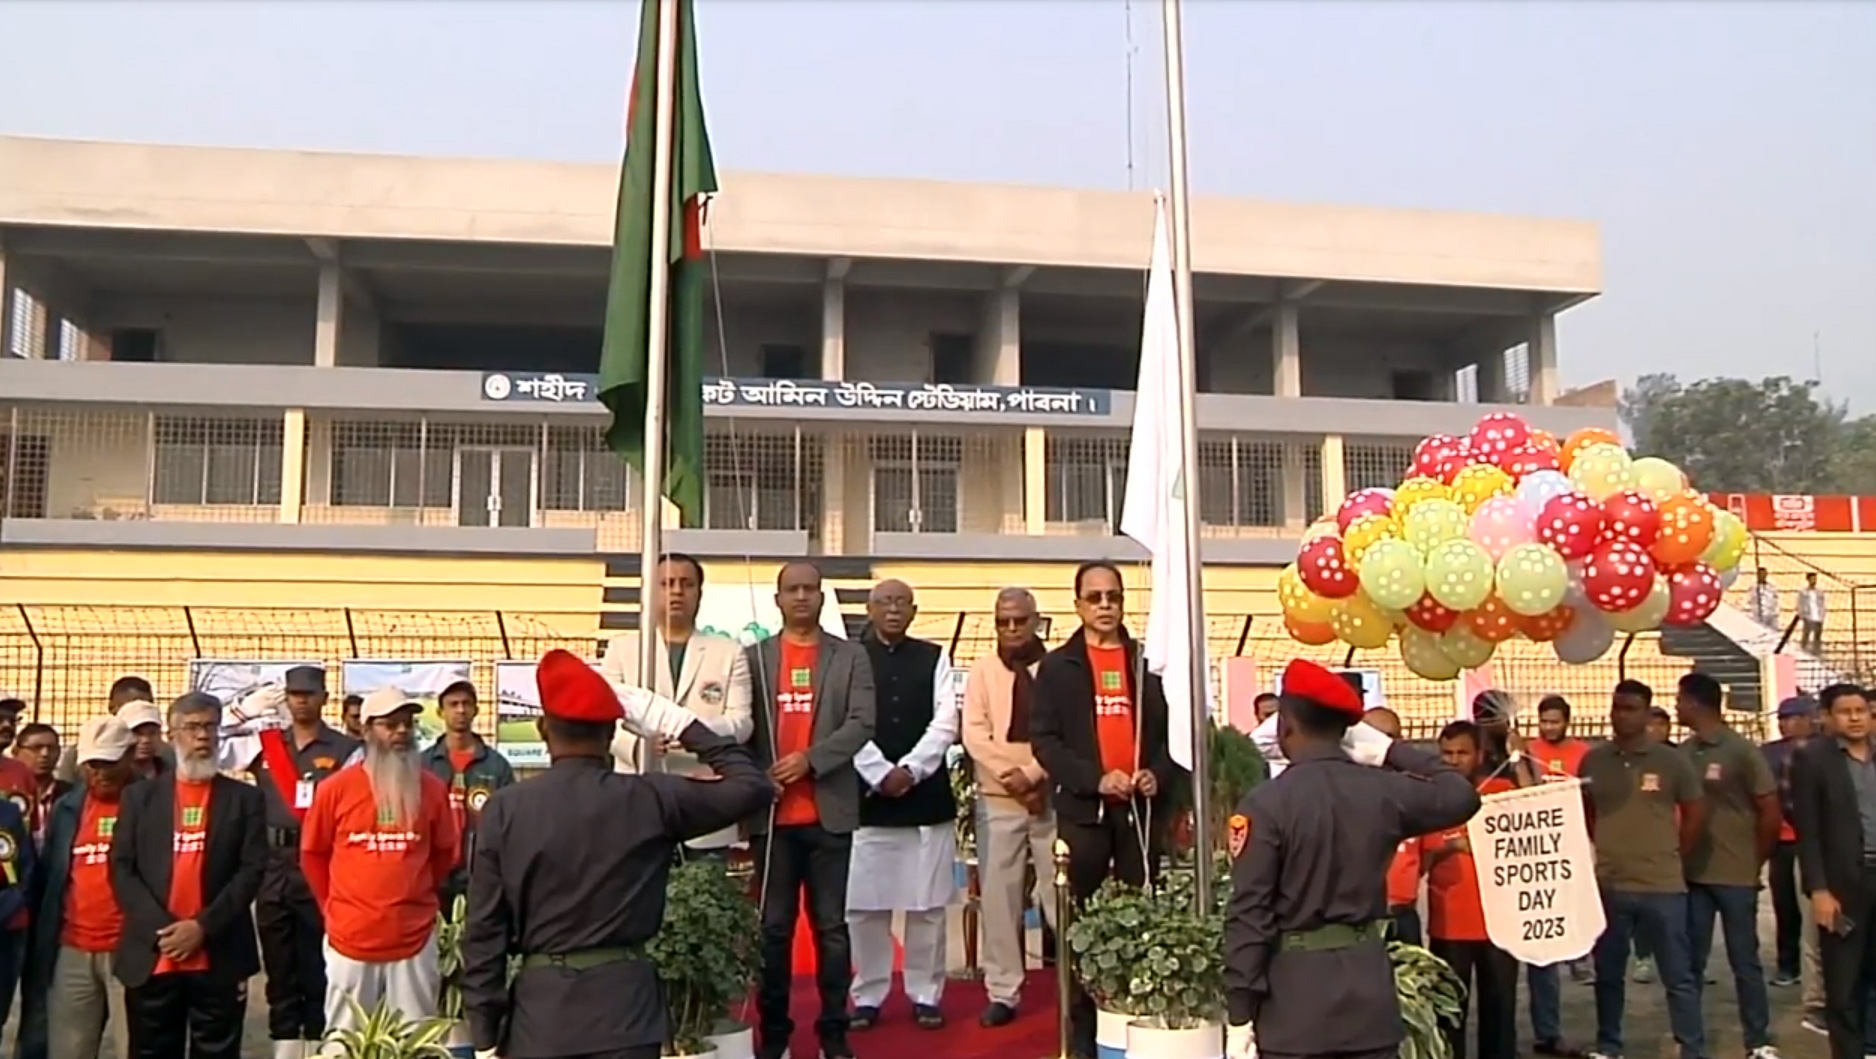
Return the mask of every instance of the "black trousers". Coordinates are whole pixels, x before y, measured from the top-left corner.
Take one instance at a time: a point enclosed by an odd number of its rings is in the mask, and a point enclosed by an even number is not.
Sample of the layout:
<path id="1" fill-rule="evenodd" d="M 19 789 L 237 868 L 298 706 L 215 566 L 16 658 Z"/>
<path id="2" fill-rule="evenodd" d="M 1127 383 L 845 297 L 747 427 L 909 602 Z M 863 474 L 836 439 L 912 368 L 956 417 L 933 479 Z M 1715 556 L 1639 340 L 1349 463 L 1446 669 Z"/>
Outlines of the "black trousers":
<path id="1" fill-rule="evenodd" d="M 1068 845 L 1068 880 L 1077 907 L 1094 894 L 1110 877 L 1135 886 L 1146 885 L 1157 852 L 1155 839 L 1149 834 L 1144 847 L 1131 807 L 1108 805 L 1097 823 L 1083 824 L 1057 821 L 1058 838 Z M 1073 1002 L 1070 1013 L 1070 1049 L 1077 1054 L 1095 1055 L 1095 1005 L 1077 981 L 1072 986 Z M 1057 973 L 1072 973 L 1063 968 Z"/>
<path id="2" fill-rule="evenodd" d="M 1799 978 L 1801 971 L 1802 908 L 1797 878 L 1797 847 L 1795 842 L 1781 842 L 1776 845 L 1769 867 L 1769 883 L 1775 920 L 1775 973 L 1791 978 Z"/>
<path id="3" fill-rule="evenodd" d="M 1825 992 L 1825 1017 L 1832 1059 L 1859 1059 L 1866 1054 L 1866 1017 L 1869 1006 L 1867 991 L 1876 983 L 1876 866 L 1865 865 L 1860 895 L 1854 900 L 1842 899 L 1842 912 L 1852 922 L 1849 931 L 1841 934 L 1820 929 L 1820 960 Z"/>
<path id="4" fill-rule="evenodd" d="M 141 986 L 124 991 L 131 1056 L 127 1059 L 240 1059 L 245 1015 L 245 999 L 240 980 L 231 980 L 205 973 L 171 973 L 151 977 Z"/>
<path id="5" fill-rule="evenodd" d="M 817 824 L 774 828 L 768 836 L 753 837 L 752 848 L 762 897 L 761 964 L 757 993 L 760 1038 L 764 1045 L 788 1042 L 795 1028 L 789 1010 L 793 945 L 801 899 L 804 890 L 816 954 L 816 977 L 821 1009 L 814 1026 L 821 1040 L 845 1040 L 849 1020 L 848 995 L 852 980 L 851 945 L 846 919 L 846 899 L 851 853 L 851 834 L 832 834 Z"/>
<path id="6" fill-rule="evenodd" d="M 1476 1059 L 1517 1059 L 1516 1005 L 1519 965 L 1511 955 L 1485 941 L 1452 941 L 1434 938 L 1429 941 L 1428 950 L 1448 963 L 1470 991 L 1478 1016 Z M 1467 1059 L 1465 1036 L 1466 1011 L 1462 1008 L 1459 1025 L 1448 1032 L 1454 1059 Z"/>
<path id="7" fill-rule="evenodd" d="M 299 866 L 297 846 L 272 848 L 255 905 L 256 925 L 264 971 L 270 1037 L 274 1040 L 321 1040 L 325 1031 L 324 1007 L 326 986 L 323 920 Z"/>

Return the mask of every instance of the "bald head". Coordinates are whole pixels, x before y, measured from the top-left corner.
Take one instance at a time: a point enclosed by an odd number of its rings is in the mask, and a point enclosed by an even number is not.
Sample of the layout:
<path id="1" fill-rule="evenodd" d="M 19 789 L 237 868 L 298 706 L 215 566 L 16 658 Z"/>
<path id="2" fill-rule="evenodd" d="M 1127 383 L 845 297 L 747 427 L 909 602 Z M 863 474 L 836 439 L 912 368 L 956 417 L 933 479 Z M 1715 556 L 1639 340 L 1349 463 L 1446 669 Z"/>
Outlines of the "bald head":
<path id="1" fill-rule="evenodd" d="M 1396 713 L 1385 707 L 1375 707 L 1365 712 L 1363 719 L 1364 723 L 1390 737 L 1397 739 L 1401 737 L 1401 723 Z"/>
<path id="2" fill-rule="evenodd" d="M 912 589 L 905 582 L 895 579 L 885 579 L 876 584 L 869 593 L 867 608 L 868 622 L 873 635 L 890 644 L 904 638 L 917 610 Z"/>

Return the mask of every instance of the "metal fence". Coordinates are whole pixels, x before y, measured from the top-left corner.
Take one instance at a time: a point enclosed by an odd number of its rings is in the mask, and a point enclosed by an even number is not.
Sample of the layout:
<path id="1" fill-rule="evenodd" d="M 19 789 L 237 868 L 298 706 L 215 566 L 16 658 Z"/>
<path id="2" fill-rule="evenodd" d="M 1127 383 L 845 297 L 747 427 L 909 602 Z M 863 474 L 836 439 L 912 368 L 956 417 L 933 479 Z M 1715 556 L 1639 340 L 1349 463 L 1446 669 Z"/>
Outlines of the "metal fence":
<path id="1" fill-rule="evenodd" d="M 1783 545 L 1755 534 L 1728 601 L 1745 613 L 1752 614 L 1752 594 L 1756 569 L 1765 569 L 1780 598 L 1781 629 L 1778 650 L 1795 649 L 1809 651 L 1833 669 L 1864 685 L 1876 680 L 1876 649 L 1868 641 L 1876 632 L 1876 587 L 1799 555 Z M 1793 604 L 1807 574 L 1817 575 L 1817 587 L 1824 593 L 1826 618 L 1817 643 L 1807 643 Z"/>

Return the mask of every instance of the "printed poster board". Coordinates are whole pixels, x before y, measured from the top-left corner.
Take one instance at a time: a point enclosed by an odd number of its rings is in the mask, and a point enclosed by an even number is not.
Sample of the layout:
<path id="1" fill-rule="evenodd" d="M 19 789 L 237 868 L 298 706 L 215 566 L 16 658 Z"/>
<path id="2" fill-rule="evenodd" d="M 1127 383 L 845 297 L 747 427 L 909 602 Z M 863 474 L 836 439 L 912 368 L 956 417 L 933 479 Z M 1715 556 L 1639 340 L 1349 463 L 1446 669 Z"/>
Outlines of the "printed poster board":
<path id="1" fill-rule="evenodd" d="M 417 718 L 417 735 L 420 745 L 427 745 L 442 735 L 443 726 L 436 702 L 443 690 L 454 682 L 471 680 L 471 663 L 466 660 L 352 660 L 342 661 L 340 682 L 343 694 L 367 696 L 380 688 L 395 687 L 424 706 Z"/>
<path id="2" fill-rule="evenodd" d="M 516 768 L 546 768 L 549 762 L 546 746 L 541 740 L 535 723 L 542 713 L 536 678 L 536 664 L 528 661 L 504 661 L 495 664 L 496 720 L 495 748 Z"/>
<path id="3" fill-rule="evenodd" d="M 286 671 L 303 665 L 324 668 L 324 662 L 309 660 L 278 661 L 274 660 L 190 659 L 188 672 L 189 690 L 213 695 L 226 706 L 234 705 L 253 691 L 270 684 L 283 684 Z"/>

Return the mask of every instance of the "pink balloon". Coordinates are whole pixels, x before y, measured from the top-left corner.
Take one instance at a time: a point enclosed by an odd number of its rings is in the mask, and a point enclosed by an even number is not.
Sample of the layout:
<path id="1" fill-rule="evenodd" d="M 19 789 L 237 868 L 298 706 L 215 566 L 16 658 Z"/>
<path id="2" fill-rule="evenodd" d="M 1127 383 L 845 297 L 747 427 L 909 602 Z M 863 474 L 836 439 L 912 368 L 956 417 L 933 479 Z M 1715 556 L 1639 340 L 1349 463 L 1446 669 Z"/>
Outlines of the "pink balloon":
<path id="1" fill-rule="evenodd" d="M 1717 610 L 1725 591 L 1724 584 L 1718 574 L 1706 564 L 1697 562 L 1675 570 L 1668 575 L 1669 608 L 1662 624 L 1670 626 L 1693 626 L 1703 622 Z"/>
<path id="2" fill-rule="evenodd" d="M 1566 561 L 1584 558 L 1597 546 L 1603 534 L 1605 516 L 1602 508 L 1584 494 L 1573 492 L 1554 497 L 1543 505 L 1536 520 L 1536 539 L 1555 548 Z"/>
<path id="3" fill-rule="evenodd" d="M 1610 613 L 1628 610 L 1638 606 L 1647 599 L 1653 588 L 1656 572 L 1654 561 L 1645 549 L 1628 541 L 1616 540 L 1602 542 L 1584 561 L 1584 589 L 1591 603 L 1599 610 Z"/>
<path id="4" fill-rule="evenodd" d="M 1385 515 L 1390 514 L 1392 509 L 1393 495 L 1391 490 L 1371 488 L 1355 491 L 1344 500 L 1337 511 L 1337 522 L 1339 530 L 1345 533 L 1355 520 L 1364 515 L 1374 513 Z"/>
<path id="5" fill-rule="evenodd" d="M 1524 518 L 1514 497 L 1496 496 L 1485 501 L 1472 516 L 1468 534 L 1471 540 L 1485 550 L 1495 562 L 1515 546 L 1531 542 L 1534 538 L 1531 527 Z"/>

